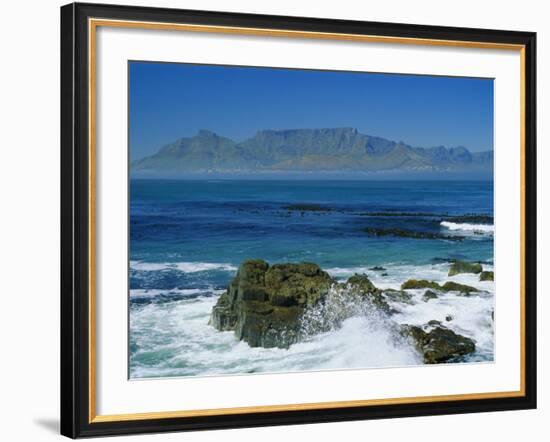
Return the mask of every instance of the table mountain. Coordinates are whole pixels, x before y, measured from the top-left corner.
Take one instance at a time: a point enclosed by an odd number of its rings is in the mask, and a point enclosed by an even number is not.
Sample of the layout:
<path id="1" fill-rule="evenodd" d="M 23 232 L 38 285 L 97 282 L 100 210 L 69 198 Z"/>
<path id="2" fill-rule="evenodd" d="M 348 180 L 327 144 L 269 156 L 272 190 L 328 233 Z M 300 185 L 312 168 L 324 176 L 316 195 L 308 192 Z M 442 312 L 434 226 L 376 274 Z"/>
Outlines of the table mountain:
<path id="1" fill-rule="evenodd" d="M 402 142 L 395 142 L 380 137 L 363 134 L 352 128 L 330 128 L 323 129 L 261 130 L 251 138 L 239 143 L 208 130 L 201 130 L 194 136 L 179 139 L 162 147 L 154 154 L 134 162 L 132 168 L 134 172 L 140 171 L 158 174 L 167 174 L 205 172 L 320 171 L 345 171 L 366 172 L 390 170 L 407 171 L 446 171 L 469 172 L 491 172 L 493 165 L 493 150 L 472 153 L 465 147 L 447 148 L 443 146 L 426 148 L 420 147 L 413 147 Z"/>

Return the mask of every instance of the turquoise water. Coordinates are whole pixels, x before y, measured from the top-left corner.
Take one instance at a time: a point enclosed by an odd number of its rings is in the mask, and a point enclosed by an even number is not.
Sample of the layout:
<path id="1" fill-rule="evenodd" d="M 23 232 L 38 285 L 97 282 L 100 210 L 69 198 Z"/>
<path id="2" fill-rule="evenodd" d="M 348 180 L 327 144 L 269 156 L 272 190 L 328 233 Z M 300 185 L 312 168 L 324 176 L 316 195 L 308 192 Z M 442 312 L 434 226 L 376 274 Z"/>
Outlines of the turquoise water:
<path id="1" fill-rule="evenodd" d="M 493 216 L 493 186 L 491 181 L 302 181 L 204 180 L 200 181 L 132 180 L 130 193 L 130 373 L 132 377 L 176 376 L 417 364 L 419 359 L 411 350 L 381 337 L 386 331 L 383 323 L 375 331 L 361 323 L 352 332 L 387 344 L 376 356 L 356 358 L 350 347 L 350 357 L 343 357 L 342 346 L 335 334 L 292 346 L 290 350 L 249 348 L 245 343 L 235 341 L 232 332 L 218 332 L 207 325 L 210 309 L 244 259 L 261 258 L 271 263 L 309 261 L 316 263 L 337 278 L 344 278 L 356 272 L 366 272 L 381 287 L 398 287 L 405 279 L 424 277 L 444 282 L 450 259 L 481 261 L 487 269 L 492 269 L 493 239 L 491 224 L 477 227 L 467 223 L 444 224 L 449 216 L 469 214 Z M 464 319 L 454 321 L 459 330 L 483 343 L 472 361 L 492 360 L 492 325 L 485 322 L 492 309 L 492 283 L 483 283 L 488 293 L 483 302 L 446 299 L 429 307 L 420 302 L 416 309 L 402 308 L 402 322 L 436 319 L 451 310 Z M 399 229 L 409 232 L 438 234 L 441 238 L 425 239 L 370 235 L 367 228 Z M 369 271 L 372 266 L 385 266 L 385 273 Z M 457 281 L 469 280 L 462 274 Z"/>

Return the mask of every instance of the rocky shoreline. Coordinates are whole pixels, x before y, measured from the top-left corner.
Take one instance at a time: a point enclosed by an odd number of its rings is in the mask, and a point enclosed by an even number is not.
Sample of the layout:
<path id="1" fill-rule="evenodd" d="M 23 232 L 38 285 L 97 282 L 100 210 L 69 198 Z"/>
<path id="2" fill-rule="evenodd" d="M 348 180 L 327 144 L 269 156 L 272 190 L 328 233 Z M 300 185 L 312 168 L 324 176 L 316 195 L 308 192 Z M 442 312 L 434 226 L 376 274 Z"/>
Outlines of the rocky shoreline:
<path id="1" fill-rule="evenodd" d="M 365 274 L 355 274 L 344 282 L 336 280 L 314 263 L 290 263 L 270 265 L 264 260 L 246 260 L 240 266 L 235 276 L 212 310 L 209 324 L 221 331 L 234 331 L 236 338 L 247 343 L 252 347 L 286 348 L 311 336 L 338 328 L 347 319 L 357 314 L 374 315 L 389 323 L 394 331 L 395 338 L 406 340 L 414 346 L 426 364 L 457 361 L 476 350 L 474 339 L 458 334 L 439 321 L 432 320 L 423 325 L 401 324 L 391 320 L 396 313 L 395 305 L 411 303 L 410 290 L 426 290 L 422 299 L 425 303 L 447 292 L 455 292 L 461 296 L 474 296 L 483 292 L 474 287 L 449 281 L 442 285 L 433 281 L 411 279 L 402 283 L 400 290 L 377 288 Z M 493 280 L 493 272 L 483 271 L 481 264 L 455 261 L 450 263 L 449 276 L 464 273 L 480 274 L 480 281 Z M 452 321 L 452 316 L 447 316 L 445 321 Z"/>

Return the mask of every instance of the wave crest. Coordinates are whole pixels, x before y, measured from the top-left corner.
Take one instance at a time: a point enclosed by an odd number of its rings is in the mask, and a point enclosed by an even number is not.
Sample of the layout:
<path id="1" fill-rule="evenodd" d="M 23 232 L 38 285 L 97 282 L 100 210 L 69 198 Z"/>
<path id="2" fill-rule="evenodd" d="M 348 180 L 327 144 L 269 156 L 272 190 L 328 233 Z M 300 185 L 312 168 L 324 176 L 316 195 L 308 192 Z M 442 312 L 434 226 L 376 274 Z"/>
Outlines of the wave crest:
<path id="1" fill-rule="evenodd" d="M 130 269 L 138 271 L 152 271 L 177 270 L 186 273 L 192 273 L 217 270 L 222 271 L 232 272 L 237 270 L 237 267 L 228 263 L 218 263 L 196 262 L 184 262 L 162 263 L 156 263 L 137 261 L 130 261 Z"/>
<path id="2" fill-rule="evenodd" d="M 459 223 L 457 223 L 446 221 L 442 221 L 440 224 L 441 226 L 453 231 L 464 231 L 477 234 L 484 234 L 493 235 L 494 231 L 494 225 L 484 224 Z"/>

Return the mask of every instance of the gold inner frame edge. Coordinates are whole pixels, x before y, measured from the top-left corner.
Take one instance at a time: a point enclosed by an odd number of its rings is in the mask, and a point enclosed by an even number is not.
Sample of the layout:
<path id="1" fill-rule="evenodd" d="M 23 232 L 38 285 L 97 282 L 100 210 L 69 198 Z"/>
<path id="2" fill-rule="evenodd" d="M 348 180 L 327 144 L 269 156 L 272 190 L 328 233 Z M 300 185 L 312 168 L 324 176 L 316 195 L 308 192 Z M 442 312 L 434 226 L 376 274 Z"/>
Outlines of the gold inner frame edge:
<path id="1" fill-rule="evenodd" d="M 522 397 L 526 392 L 525 365 L 525 251 L 525 125 L 526 92 L 525 87 L 525 45 L 500 43 L 384 36 L 256 28 L 136 21 L 88 18 L 88 48 L 89 140 L 88 144 L 89 152 L 89 229 L 88 233 L 89 249 L 89 303 L 89 381 L 88 422 L 93 423 L 208 416 L 235 415 L 259 412 L 263 413 L 287 411 L 310 410 L 435 402 Z M 520 390 L 479 393 L 359 400 L 242 407 L 151 412 L 103 415 L 96 415 L 96 287 L 95 283 L 96 267 L 96 116 L 96 29 L 101 26 L 106 27 L 196 32 L 227 34 L 318 39 L 380 43 L 506 50 L 516 51 L 520 53 L 520 206 L 521 214 L 520 245 Z"/>

